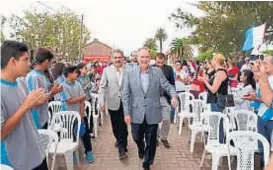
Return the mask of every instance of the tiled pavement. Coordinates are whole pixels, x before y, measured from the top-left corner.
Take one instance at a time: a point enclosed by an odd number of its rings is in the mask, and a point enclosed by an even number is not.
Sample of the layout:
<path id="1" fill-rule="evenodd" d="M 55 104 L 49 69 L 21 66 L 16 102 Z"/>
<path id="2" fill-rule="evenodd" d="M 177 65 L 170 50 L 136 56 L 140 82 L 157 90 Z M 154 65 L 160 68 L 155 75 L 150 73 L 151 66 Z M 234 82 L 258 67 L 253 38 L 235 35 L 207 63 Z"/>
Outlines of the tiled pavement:
<path id="1" fill-rule="evenodd" d="M 203 150 L 203 145 L 198 137 L 195 147 L 194 153 L 190 154 L 188 141 L 189 133 L 187 127 L 183 128 L 183 133 L 180 137 L 178 134 L 178 130 L 176 125 L 172 125 L 169 136 L 169 141 L 171 145 L 171 149 L 167 149 L 160 143 L 157 149 L 154 165 L 150 166 L 152 170 L 201 170 L 207 170 L 211 169 L 211 160 L 206 157 L 203 167 L 199 168 L 200 161 Z M 142 161 L 138 158 L 137 154 L 137 150 L 136 146 L 131 137 L 131 133 L 129 133 L 128 150 L 128 158 L 122 161 L 118 159 L 118 154 L 117 150 L 114 146 L 115 141 L 112 132 L 110 121 L 109 117 L 105 121 L 99 132 L 99 137 L 92 141 L 93 148 L 93 152 L 95 156 L 95 162 L 89 165 L 85 159 L 81 161 L 80 165 L 75 165 L 75 170 L 87 170 L 91 169 L 98 170 L 138 170 L 142 169 Z M 64 162 L 62 157 L 58 157 L 56 163 L 56 170 L 64 170 L 66 169 L 63 163 Z M 226 164 L 218 169 L 227 169 Z"/>

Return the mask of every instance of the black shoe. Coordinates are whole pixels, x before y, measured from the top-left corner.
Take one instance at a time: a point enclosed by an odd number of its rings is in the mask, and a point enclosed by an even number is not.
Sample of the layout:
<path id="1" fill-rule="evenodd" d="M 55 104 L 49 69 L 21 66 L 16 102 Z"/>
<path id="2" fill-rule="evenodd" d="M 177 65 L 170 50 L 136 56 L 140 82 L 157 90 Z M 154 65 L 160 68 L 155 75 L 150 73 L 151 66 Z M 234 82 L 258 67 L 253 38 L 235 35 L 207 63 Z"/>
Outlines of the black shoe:
<path id="1" fill-rule="evenodd" d="M 143 170 L 150 170 L 150 167 L 143 167 Z"/>
<path id="2" fill-rule="evenodd" d="M 168 141 L 166 140 L 161 140 L 161 141 L 163 144 L 165 148 L 170 148 L 170 145 Z"/>
<path id="3" fill-rule="evenodd" d="M 116 141 L 115 143 L 115 147 L 118 147 L 118 143 Z"/>
<path id="4" fill-rule="evenodd" d="M 124 152 L 120 152 L 119 155 L 119 159 L 123 159 L 127 157 L 127 155 L 125 151 Z"/>
<path id="5" fill-rule="evenodd" d="M 139 159 L 143 159 L 144 157 L 144 152 L 140 151 L 138 151 L 138 153 Z"/>
<path id="6" fill-rule="evenodd" d="M 156 141 L 156 147 L 160 146 L 159 145 L 159 143 L 157 139 Z"/>
<path id="7" fill-rule="evenodd" d="M 128 150 L 129 149 L 125 148 L 125 152 L 128 152 Z"/>

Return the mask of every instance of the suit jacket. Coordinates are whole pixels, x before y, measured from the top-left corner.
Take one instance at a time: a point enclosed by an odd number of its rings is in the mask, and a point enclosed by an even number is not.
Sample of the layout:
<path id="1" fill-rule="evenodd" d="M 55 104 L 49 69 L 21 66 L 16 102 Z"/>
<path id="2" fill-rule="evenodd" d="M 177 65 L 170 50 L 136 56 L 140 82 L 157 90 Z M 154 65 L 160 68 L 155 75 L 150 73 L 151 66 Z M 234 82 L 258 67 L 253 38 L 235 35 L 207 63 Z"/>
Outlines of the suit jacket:
<path id="1" fill-rule="evenodd" d="M 161 68 L 163 72 L 163 73 L 170 84 L 174 86 L 175 87 L 174 71 L 173 70 L 171 66 L 167 65 L 164 64 L 162 68 Z M 167 94 L 169 93 L 164 92 L 163 94 L 164 98 L 165 96 L 169 104 L 171 103 L 171 97 Z M 156 68 L 156 65 L 152 65 L 155 66 Z"/>
<path id="2" fill-rule="evenodd" d="M 140 80 L 140 71 L 139 66 L 135 68 L 130 70 L 125 73 L 123 88 L 123 94 L 122 99 L 123 103 L 124 113 L 126 115 L 130 114 L 131 116 L 132 123 L 141 124 L 146 116 L 147 124 L 158 124 L 162 119 L 162 113 L 160 101 L 161 91 L 162 89 L 168 93 L 172 97 L 178 96 L 174 87 L 169 84 L 162 71 L 158 68 L 154 67 L 150 67 L 148 71 L 149 77 L 149 84 L 147 92 L 145 93 L 142 87 Z"/>
<path id="3" fill-rule="evenodd" d="M 101 80 L 100 84 L 99 93 L 98 91 L 99 95 L 100 104 L 106 104 L 107 102 L 107 106 L 109 110 L 117 110 L 119 109 L 122 95 L 122 86 L 124 79 L 124 74 L 126 67 L 123 67 L 122 74 L 122 81 L 121 86 L 119 85 L 118 80 L 116 73 L 116 69 L 114 65 L 112 65 L 104 69 Z"/>

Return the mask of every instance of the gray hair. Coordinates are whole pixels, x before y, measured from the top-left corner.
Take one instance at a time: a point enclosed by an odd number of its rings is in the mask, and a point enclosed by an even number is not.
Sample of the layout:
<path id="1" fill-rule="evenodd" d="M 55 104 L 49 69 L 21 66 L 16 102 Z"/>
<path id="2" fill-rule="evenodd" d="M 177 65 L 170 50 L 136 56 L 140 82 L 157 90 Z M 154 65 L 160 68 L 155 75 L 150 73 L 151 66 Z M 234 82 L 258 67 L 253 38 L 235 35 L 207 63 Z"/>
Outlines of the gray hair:
<path id="1" fill-rule="evenodd" d="M 147 47 L 142 47 L 138 49 L 138 53 L 139 52 L 142 50 L 147 50 L 149 53 L 150 51 L 151 50 Z"/>
<path id="2" fill-rule="evenodd" d="M 116 50 L 113 50 L 112 54 L 112 58 L 114 53 L 118 53 L 122 55 L 123 58 L 124 56 L 124 52 L 123 51 L 119 49 L 114 49 Z"/>
<path id="3" fill-rule="evenodd" d="M 271 55 L 267 54 L 264 58 L 270 57 L 270 60 L 273 65 L 273 55 Z"/>

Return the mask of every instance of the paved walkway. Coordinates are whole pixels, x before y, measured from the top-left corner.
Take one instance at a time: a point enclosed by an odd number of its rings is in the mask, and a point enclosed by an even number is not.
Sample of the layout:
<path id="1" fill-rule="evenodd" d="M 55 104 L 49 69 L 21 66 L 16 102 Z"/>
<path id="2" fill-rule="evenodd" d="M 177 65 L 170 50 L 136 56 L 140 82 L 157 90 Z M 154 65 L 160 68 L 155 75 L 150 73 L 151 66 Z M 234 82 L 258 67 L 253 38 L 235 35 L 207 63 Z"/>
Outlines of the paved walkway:
<path id="1" fill-rule="evenodd" d="M 180 137 L 178 134 L 178 130 L 176 125 L 172 125 L 169 136 L 169 141 L 171 145 L 171 149 L 165 149 L 161 142 L 157 149 L 154 165 L 150 167 L 153 170 L 205 170 L 211 170 L 211 159 L 206 157 L 203 167 L 199 168 L 200 161 L 203 150 L 203 145 L 198 137 L 195 147 L 194 153 L 190 154 L 188 141 L 189 133 L 187 127 L 183 128 L 183 133 Z M 75 165 L 75 170 L 87 170 L 91 169 L 98 170 L 142 170 L 142 161 L 138 158 L 137 153 L 137 149 L 135 144 L 132 139 L 131 133 L 129 133 L 128 150 L 128 158 L 122 161 L 118 159 L 118 154 L 117 150 L 114 146 L 115 141 L 113 136 L 109 117 L 105 119 L 104 125 L 100 129 L 99 133 L 99 137 L 92 141 L 94 156 L 95 154 L 95 162 L 89 165 L 86 160 L 82 160 L 81 165 Z M 58 158 L 56 162 L 56 169 L 61 170 L 67 169 L 63 166 L 63 158 Z M 227 169 L 226 164 L 218 169 Z"/>

